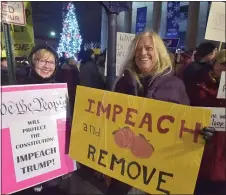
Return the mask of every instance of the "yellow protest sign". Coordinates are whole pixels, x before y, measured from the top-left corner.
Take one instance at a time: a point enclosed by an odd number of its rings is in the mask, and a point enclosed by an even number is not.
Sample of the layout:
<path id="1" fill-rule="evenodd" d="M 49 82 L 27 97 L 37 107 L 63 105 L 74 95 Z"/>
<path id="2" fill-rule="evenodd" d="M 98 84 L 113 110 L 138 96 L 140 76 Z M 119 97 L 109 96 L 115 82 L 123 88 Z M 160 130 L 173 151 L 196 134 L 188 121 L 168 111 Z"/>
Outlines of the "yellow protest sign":
<path id="1" fill-rule="evenodd" d="M 209 125 L 211 115 L 211 111 L 205 109 L 186 106 L 154 100 L 89 88 L 78 86 L 76 94 L 76 101 L 72 127 L 69 154 L 71 158 L 107 175 L 117 179 L 149 193 L 154 194 L 193 194 L 204 148 L 204 142 L 199 133 L 201 128 Z"/>
<path id="2" fill-rule="evenodd" d="M 32 13 L 31 3 L 27 1 L 24 1 L 25 10 L 26 18 L 26 26 L 21 26 L 11 25 L 11 34 L 14 45 L 13 49 L 14 53 L 14 56 L 17 57 L 28 55 L 33 47 L 34 47 L 34 34 L 33 30 Z M 2 57 L 6 57 L 5 43 L 4 38 L 4 34 L 5 33 L 1 32 L 1 55 Z"/>

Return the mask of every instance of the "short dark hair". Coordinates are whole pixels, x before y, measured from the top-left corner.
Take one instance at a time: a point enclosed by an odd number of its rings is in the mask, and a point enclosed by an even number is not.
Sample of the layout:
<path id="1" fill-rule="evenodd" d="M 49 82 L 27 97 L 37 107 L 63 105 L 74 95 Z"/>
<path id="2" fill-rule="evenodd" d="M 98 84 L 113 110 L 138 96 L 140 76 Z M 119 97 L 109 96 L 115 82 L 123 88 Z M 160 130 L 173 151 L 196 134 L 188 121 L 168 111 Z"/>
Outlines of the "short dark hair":
<path id="1" fill-rule="evenodd" d="M 197 47 L 195 56 L 200 57 L 198 58 L 202 58 L 208 55 L 214 51 L 215 48 L 216 50 L 216 48 L 215 44 L 214 44 L 210 42 L 205 42 L 203 43 L 202 43 Z"/>
<path id="2" fill-rule="evenodd" d="M 7 57 L 1 57 L 1 62 L 4 61 L 8 60 L 5 58 Z"/>

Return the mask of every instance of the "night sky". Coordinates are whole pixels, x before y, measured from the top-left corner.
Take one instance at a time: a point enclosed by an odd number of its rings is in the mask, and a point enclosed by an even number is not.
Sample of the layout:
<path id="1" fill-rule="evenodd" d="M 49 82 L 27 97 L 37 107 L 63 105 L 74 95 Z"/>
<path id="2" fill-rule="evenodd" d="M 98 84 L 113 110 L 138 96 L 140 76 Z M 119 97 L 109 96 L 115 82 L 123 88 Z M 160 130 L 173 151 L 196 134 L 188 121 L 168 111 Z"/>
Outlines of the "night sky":
<path id="1" fill-rule="evenodd" d="M 32 2 L 33 20 L 34 31 L 35 37 L 40 38 L 44 38 L 49 36 L 49 32 L 53 30 L 56 32 L 56 38 L 60 39 L 60 34 L 62 31 L 62 13 L 63 7 L 66 7 L 67 3 L 66 1 L 62 2 L 56 2 L 53 1 L 49 2 Z M 101 6 L 99 2 L 73 2 L 75 6 L 76 10 L 76 14 L 78 23 L 80 27 L 80 33 L 85 43 L 93 41 L 94 42 L 100 42 L 101 36 Z"/>

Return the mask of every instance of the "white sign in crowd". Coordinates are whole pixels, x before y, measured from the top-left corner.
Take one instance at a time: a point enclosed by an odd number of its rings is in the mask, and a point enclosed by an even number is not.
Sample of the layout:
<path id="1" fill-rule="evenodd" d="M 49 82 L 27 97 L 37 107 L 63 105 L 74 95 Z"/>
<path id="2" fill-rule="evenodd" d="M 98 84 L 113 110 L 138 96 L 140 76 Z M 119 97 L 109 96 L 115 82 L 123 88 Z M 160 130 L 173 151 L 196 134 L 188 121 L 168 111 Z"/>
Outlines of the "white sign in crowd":
<path id="1" fill-rule="evenodd" d="M 223 42 L 226 42 L 225 25 L 226 20 L 225 9 L 225 2 L 212 2 L 209 15 L 208 21 L 206 29 L 205 38 L 207 40 L 211 40 Z"/>
<path id="2" fill-rule="evenodd" d="M 4 146 L 1 153 L 5 156 L 2 162 L 2 193 L 6 194 L 18 191 L 44 182 L 68 173 L 75 170 L 74 162 L 65 154 L 66 148 L 65 139 L 67 128 L 67 123 L 70 119 L 67 118 L 68 108 L 68 103 L 67 84 L 44 84 L 40 85 L 12 86 L 6 86 L 2 87 L 1 115 L 2 117 L 2 141 Z"/>
<path id="3" fill-rule="evenodd" d="M 216 131 L 226 131 L 226 115 L 225 108 L 209 108 L 212 112 L 210 124 L 209 126 L 212 127 L 214 127 Z"/>
<path id="4" fill-rule="evenodd" d="M 222 99 L 226 99 L 226 72 L 224 72 L 226 71 L 222 72 L 221 77 L 219 88 L 217 96 L 217 98 Z"/>
<path id="5" fill-rule="evenodd" d="M 3 23 L 19 25 L 20 26 L 25 26 L 26 24 L 26 18 L 24 4 L 23 2 L 7 1 L 2 1 L 1 4 L 1 18 Z"/>
<path id="6" fill-rule="evenodd" d="M 56 119 L 52 119 L 48 117 L 31 117 L 26 117 L 26 120 L 16 121 L 10 125 L 10 134 L 13 153 L 14 164 L 15 168 L 16 178 L 17 182 L 19 182 L 36 176 L 41 175 L 60 168 L 61 166 L 59 147 L 57 130 L 57 126 Z"/>
<path id="7" fill-rule="evenodd" d="M 116 56 L 116 76 L 119 76 L 119 74 L 124 63 L 128 55 L 128 51 L 130 51 L 130 49 L 129 48 L 132 42 L 135 37 L 135 34 L 119 32 L 117 32 L 117 39 Z M 106 56 L 105 69 L 105 77 L 107 74 L 107 58 Z"/>

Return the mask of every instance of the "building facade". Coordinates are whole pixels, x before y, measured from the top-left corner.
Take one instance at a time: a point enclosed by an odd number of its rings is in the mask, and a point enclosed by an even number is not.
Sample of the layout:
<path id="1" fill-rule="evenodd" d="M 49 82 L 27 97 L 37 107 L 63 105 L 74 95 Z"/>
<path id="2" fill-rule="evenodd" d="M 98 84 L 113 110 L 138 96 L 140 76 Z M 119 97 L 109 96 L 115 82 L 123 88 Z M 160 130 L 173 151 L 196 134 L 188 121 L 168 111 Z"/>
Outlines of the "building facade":
<path id="1" fill-rule="evenodd" d="M 161 3 L 161 13 L 157 13 L 159 17 L 159 30 L 159 34 L 162 38 L 166 38 L 167 26 L 167 2 L 132 2 L 132 10 L 128 12 L 121 12 L 117 17 L 117 32 L 126 32 L 135 33 L 136 26 L 137 8 L 147 7 L 146 25 L 146 29 L 152 29 L 156 24 L 156 21 L 152 19 L 155 17 L 156 19 L 156 15 L 154 16 L 153 7 L 155 6 L 154 3 Z M 197 35 L 193 39 L 193 45 L 189 47 L 194 47 L 200 43 L 204 41 L 206 27 L 208 15 L 208 8 L 209 4 L 206 0 L 206 2 L 195 2 L 199 8 L 195 9 L 196 14 L 198 17 L 194 20 L 197 20 L 198 25 L 195 26 L 191 23 L 189 27 L 191 32 L 193 29 L 198 32 L 192 33 Z M 180 2 L 180 8 L 179 27 L 178 38 L 180 38 L 180 47 L 182 48 L 186 47 L 186 38 L 190 37 L 190 40 L 192 36 L 188 34 L 189 8 L 192 9 L 192 5 L 191 2 Z M 106 11 L 102 8 L 101 43 L 101 49 L 107 48 L 107 28 L 108 24 Z"/>

